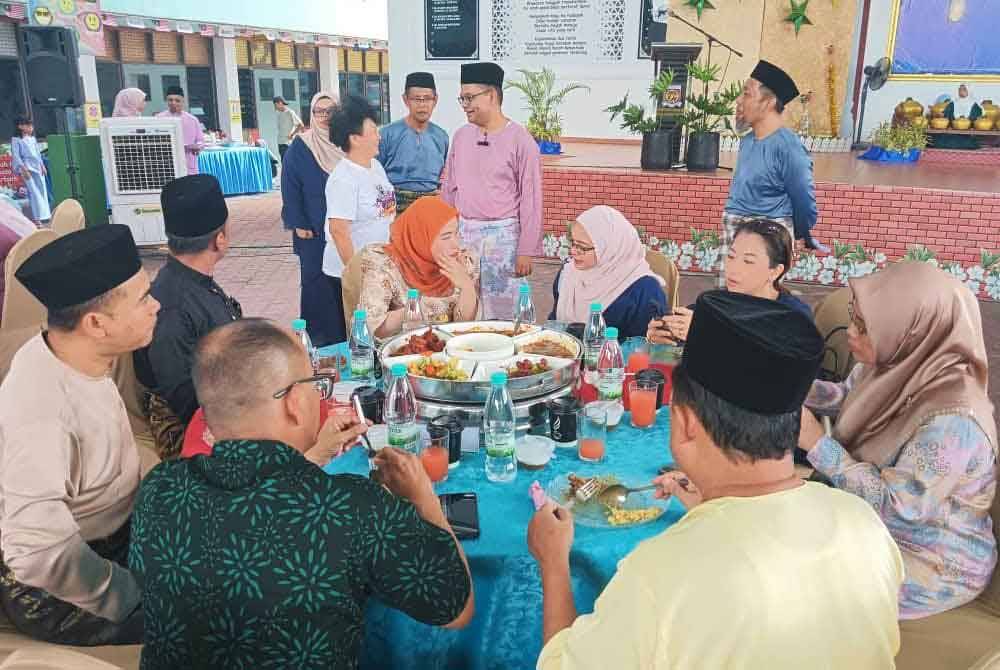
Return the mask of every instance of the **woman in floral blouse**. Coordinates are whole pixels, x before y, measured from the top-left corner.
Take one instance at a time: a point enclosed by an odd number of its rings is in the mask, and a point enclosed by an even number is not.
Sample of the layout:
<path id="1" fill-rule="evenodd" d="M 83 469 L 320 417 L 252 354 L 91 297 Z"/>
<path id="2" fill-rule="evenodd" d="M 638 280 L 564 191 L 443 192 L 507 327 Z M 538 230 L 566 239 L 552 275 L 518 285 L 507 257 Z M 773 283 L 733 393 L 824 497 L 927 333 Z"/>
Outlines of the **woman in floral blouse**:
<path id="1" fill-rule="evenodd" d="M 369 328 L 379 340 L 400 333 L 409 289 L 418 289 L 424 318 L 430 323 L 475 320 L 479 306 L 479 262 L 459 245 L 457 211 L 437 196 L 425 196 L 414 202 L 396 220 L 391 229 L 389 243 L 368 245 L 361 252 L 362 287 L 359 308 L 367 311 Z"/>
<path id="2" fill-rule="evenodd" d="M 906 579 L 900 592 L 900 619 L 917 619 L 954 608 L 973 600 L 986 588 L 998 558 L 989 510 L 995 493 L 997 433 L 992 404 L 987 396 L 987 360 L 979 307 L 971 292 L 958 280 L 924 262 L 899 263 L 875 275 L 849 280 L 853 294 L 848 344 L 859 363 L 843 385 L 816 381 L 805 406 L 823 414 L 839 413 L 833 435 L 826 435 L 811 411 L 803 411 L 799 446 L 807 452 L 809 461 L 837 487 L 865 498 L 878 512 L 898 544 L 904 559 Z"/>

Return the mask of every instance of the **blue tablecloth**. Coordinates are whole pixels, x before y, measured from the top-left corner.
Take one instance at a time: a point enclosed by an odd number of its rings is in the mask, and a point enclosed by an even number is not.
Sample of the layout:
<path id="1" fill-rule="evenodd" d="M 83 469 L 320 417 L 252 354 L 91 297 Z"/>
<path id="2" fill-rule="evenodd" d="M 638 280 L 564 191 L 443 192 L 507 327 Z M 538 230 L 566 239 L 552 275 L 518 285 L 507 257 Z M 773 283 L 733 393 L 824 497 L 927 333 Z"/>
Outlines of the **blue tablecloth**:
<path id="1" fill-rule="evenodd" d="M 366 632 L 360 667 L 373 670 L 384 668 L 424 670 L 534 668 L 542 646 L 542 596 L 539 572 L 526 544 L 526 529 L 534 510 L 526 491 L 536 478 L 544 486 L 561 474 L 573 472 L 583 475 L 611 472 L 628 484 L 647 484 L 662 466 L 673 461 L 669 451 L 669 407 L 662 408 L 653 429 L 642 431 L 630 427 L 627 413 L 619 426 L 609 432 L 606 462 L 592 465 L 578 460 L 575 450 L 559 449 L 547 468 L 539 471 L 520 470 L 513 484 L 494 484 L 485 479 L 483 454 L 464 454 L 460 466 L 450 471 L 448 480 L 436 487 L 439 493 L 476 491 L 478 498 L 481 538 L 463 542 L 474 580 L 476 612 L 473 622 L 464 630 L 452 631 L 424 625 L 373 600 L 366 611 Z M 683 515 L 683 507 L 674 499 L 666 513 L 653 523 L 629 529 L 600 530 L 577 525 L 571 559 L 576 606 L 581 613 L 592 611 L 594 601 L 615 572 L 617 563 L 641 541 L 663 531 Z M 329 464 L 326 471 L 367 473 L 367 459 L 360 448 Z M 323 350 L 325 355 L 345 349 L 336 345 Z"/>
<path id="2" fill-rule="evenodd" d="M 257 147 L 233 147 L 202 150 L 198 157 L 198 166 L 201 173 L 214 175 L 218 179 L 224 195 L 231 195 L 266 192 L 272 190 L 272 172 L 269 154 L 265 149 Z"/>

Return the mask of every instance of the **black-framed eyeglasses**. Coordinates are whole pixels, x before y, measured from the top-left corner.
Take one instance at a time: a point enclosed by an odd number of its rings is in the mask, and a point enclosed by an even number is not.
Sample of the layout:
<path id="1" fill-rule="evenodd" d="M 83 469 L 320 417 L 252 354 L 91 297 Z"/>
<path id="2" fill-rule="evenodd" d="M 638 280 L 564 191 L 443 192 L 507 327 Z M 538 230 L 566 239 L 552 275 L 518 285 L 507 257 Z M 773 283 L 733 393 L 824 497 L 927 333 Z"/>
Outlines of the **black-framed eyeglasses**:
<path id="1" fill-rule="evenodd" d="M 429 96 L 413 97 L 407 96 L 408 101 L 414 104 L 429 104 L 437 101 L 437 96 Z"/>
<path id="2" fill-rule="evenodd" d="M 488 93 L 491 89 L 488 88 L 481 91 L 471 95 L 466 95 L 460 96 L 456 99 L 460 105 L 464 107 L 470 105 L 475 98 L 484 94 Z"/>
<path id="3" fill-rule="evenodd" d="M 855 308 L 855 301 L 852 297 L 848 304 L 848 314 L 851 321 L 858 330 L 859 334 L 863 335 L 867 333 L 867 328 L 865 323 L 861 316 L 856 313 Z"/>
<path id="4" fill-rule="evenodd" d="M 336 373 L 322 373 L 303 379 L 297 380 L 285 387 L 279 390 L 271 396 L 275 399 L 280 399 L 287 395 L 296 385 L 309 383 L 313 384 L 324 400 L 328 400 L 333 397 L 334 386 L 336 378 Z"/>
<path id="5" fill-rule="evenodd" d="M 595 251 L 595 247 L 583 245 L 579 243 L 575 242 L 570 242 L 571 250 L 575 251 L 581 254 L 586 254 Z"/>

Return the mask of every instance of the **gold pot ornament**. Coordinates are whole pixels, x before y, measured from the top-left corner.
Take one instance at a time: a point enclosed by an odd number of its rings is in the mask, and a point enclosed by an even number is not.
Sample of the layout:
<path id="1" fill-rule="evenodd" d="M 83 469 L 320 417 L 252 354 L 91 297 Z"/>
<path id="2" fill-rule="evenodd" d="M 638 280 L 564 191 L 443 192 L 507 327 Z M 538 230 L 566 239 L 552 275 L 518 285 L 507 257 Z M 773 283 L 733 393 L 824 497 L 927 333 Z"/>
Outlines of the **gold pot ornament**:
<path id="1" fill-rule="evenodd" d="M 967 130 L 971 128 L 972 122 L 965 116 L 955 118 L 952 122 L 952 128 L 959 130 Z"/>

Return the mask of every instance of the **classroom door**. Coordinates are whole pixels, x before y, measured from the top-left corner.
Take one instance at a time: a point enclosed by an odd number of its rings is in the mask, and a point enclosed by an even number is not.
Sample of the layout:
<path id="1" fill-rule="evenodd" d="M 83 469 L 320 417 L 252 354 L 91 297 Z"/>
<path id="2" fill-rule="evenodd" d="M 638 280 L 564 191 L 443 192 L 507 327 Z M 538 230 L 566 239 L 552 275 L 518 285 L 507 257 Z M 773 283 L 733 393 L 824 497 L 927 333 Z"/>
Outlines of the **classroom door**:
<path id="1" fill-rule="evenodd" d="M 298 72 L 294 71 L 260 70 L 254 70 L 255 85 L 257 94 L 257 102 L 256 107 L 258 127 L 261 139 L 266 141 L 269 150 L 275 159 L 279 158 L 278 146 L 279 142 L 283 144 L 288 143 L 287 138 L 278 138 L 277 127 L 277 116 L 272 99 L 278 96 L 284 98 L 289 107 L 298 113 L 299 105 L 299 95 Z"/>

